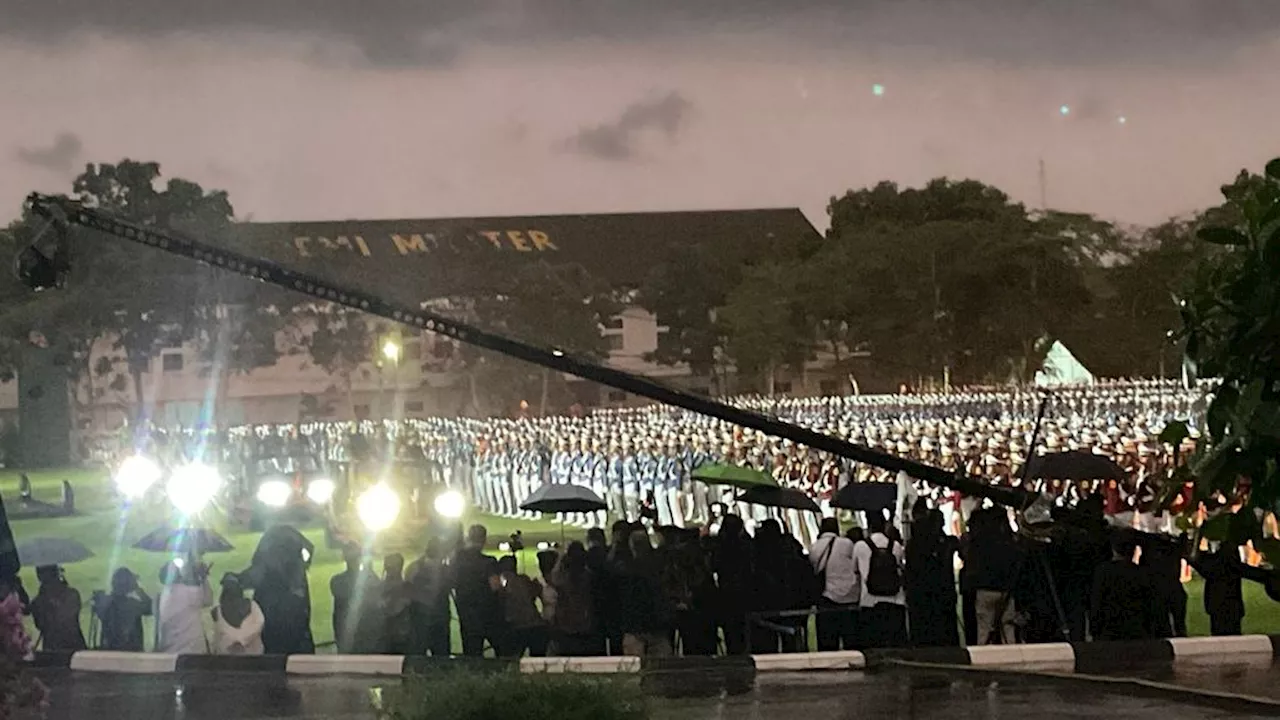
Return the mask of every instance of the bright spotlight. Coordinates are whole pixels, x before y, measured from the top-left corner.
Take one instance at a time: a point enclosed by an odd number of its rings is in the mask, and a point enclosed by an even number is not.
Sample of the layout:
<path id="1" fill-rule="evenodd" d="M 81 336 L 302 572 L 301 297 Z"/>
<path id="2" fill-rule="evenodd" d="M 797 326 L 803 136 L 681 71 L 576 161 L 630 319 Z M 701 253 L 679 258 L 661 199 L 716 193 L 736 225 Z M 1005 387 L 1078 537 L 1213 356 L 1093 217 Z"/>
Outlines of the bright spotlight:
<path id="1" fill-rule="evenodd" d="M 382 355 L 389 361 L 394 362 L 398 361 L 401 353 L 401 346 L 393 340 L 387 340 L 382 347 Z"/>
<path id="2" fill-rule="evenodd" d="M 318 504 L 325 504 L 331 499 L 335 492 L 336 486 L 334 482 L 326 478 L 322 478 L 311 481 L 306 490 L 307 498 L 312 502 Z"/>
<path id="3" fill-rule="evenodd" d="M 440 516 L 450 519 L 456 519 L 462 517 L 465 507 L 465 499 L 460 492 L 453 490 L 449 490 L 440 494 L 434 499 L 433 506 L 435 510 Z"/>
<path id="4" fill-rule="evenodd" d="M 268 480 L 259 485 L 256 495 L 257 500 L 268 507 L 279 508 L 284 507 L 289 501 L 292 496 L 293 491 L 289 484 L 282 480 Z"/>
<path id="5" fill-rule="evenodd" d="M 134 455 L 124 460 L 118 469 L 114 479 L 119 490 L 127 499 L 139 499 L 160 479 L 163 473 L 159 466 L 153 461 L 141 455 Z"/>
<path id="6" fill-rule="evenodd" d="M 167 482 L 165 489 L 171 503 L 184 515 L 195 515 L 211 502 L 221 487 L 222 479 L 215 468 L 198 462 L 186 465 L 175 470 Z"/>
<path id="7" fill-rule="evenodd" d="M 401 509 L 401 502 L 399 496 L 390 487 L 383 483 L 378 483 L 362 493 L 357 500 L 356 506 L 357 515 L 366 529 L 372 532 L 379 532 L 387 529 L 394 523 Z"/>

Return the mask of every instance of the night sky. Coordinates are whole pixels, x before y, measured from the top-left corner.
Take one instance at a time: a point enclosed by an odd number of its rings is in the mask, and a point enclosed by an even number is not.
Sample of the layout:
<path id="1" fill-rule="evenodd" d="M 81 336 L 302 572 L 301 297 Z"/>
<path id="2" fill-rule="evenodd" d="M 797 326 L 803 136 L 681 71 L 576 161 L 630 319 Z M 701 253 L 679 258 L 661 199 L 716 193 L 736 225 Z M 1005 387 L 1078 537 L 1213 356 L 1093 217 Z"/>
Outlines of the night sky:
<path id="1" fill-rule="evenodd" d="M 884 179 L 915 185 L 937 175 L 982 178 L 1032 206 L 1040 205 L 1039 163 L 1044 160 L 1049 205 L 1131 223 L 1153 223 L 1215 202 L 1217 186 L 1243 167 L 1257 168 L 1280 151 L 1280 11 L 1277 0 L 473 0 L 326 2 L 322 0 L 0 0 L 0 220 L 14 217 L 29 190 L 64 191 L 85 162 L 130 158 L 160 161 L 167 172 L 229 191 L 240 217 L 264 220 L 447 216 L 798 206 L 821 228 L 829 196 Z"/>

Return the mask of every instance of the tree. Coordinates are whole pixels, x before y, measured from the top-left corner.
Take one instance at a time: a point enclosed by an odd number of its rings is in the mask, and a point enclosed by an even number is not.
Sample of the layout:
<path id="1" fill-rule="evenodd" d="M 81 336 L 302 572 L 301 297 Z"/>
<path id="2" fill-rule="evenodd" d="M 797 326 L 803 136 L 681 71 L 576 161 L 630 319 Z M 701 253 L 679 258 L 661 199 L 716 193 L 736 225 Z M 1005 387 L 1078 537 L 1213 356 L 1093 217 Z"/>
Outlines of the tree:
<path id="1" fill-rule="evenodd" d="M 305 350 L 314 364 L 340 379 L 347 402 L 349 415 L 355 418 L 355 407 L 353 391 L 354 376 L 361 365 L 371 359 L 377 339 L 385 332 L 385 325 L 369 314 L 337 306 L 325 304 L 301 306 L 294 313 L 295 326 L 300 334 L 295 346 Z"/>
<path id="2" fill-rule="evenodd" d="M 742 278 L 742 264 L 726 254 L 700 244 L 676 249 L 671 256 L 652 270 L 637 294 L 637 303 L 655 315 L 667 331 L 659 335 L 657 348 L 648 359 L 664 365 L 687 365 L 694 375 L 717 377 L 721 374 L 718 359 L 718 350 L 725 345 L 725 328 L 717 321 L 716 313 Z"/>
<path id="3" fill-rule="evenodd" d="M 96 378 L 115 384 L 116 363 L 94 361 L 93 350 L 97 341 L 110 338 L 134 390 L 137 418 L 143 418 L 147 404 L 142 376 L 161 347 L 196 341 L 207 357 L 220 359 L 216 367 L 223 371 L 247 370 L 274 362 L 278 355 L 273 342 L 282 316 L 271 294 L 263 294 L 260 287 L 187 260 L 110 238 L 95 237 L 85 230 L 73 235 L 73 270 L 67 288 L 53 295 L 33 295 L 7 279 L 0 295 L 10 300 L 0 310 L 0 332 L 11 339 L 25 338 L 32 331 L 39 331 L 71 360 L 67 365 L 74 381 L 88 379 L 91 389 Z M 233 209 L 224 191 L 206 191 L 194 183 L 174 177 L 161 186 L 159 164 L 126 160 L 116 164 L 90 164 L 74 182 L 71 198 L 141 224 L 189 231 L 201 237 L 218 237 L 230 231 Z M 26 217 L 7 234 L 14 248 L 27 242 L 44 225 L 41 219 Z M 248 309 L 242 312 L 227 312 L 232 305 Z"/>
<path id="4" fill-rule="evenodd" d="M 1214 511 L 1201 529 L 1201 535 L 1239 545 L 1250 540 L 1274 562 L 1280 555 L 1280 542 L 1263 537 L 1260 515 L 1280 508 L 1280 158 L 1268 163 L 1264 176 L 1243 175 L 1222 190 L 1228 205 L 1196 233 L 1200 241 L 1216 247 L 1216 251 L 1201 260 L 1182 303 L 1182 333 L 1187 359 L 1204 375 L 1222 379 L 1207 410 L 1205 428 L 1183 478 L 1193 480 L 1196 499 Z M 1175 444 L 1187 435 L 1186 424 L 1171 424 L 1162 439 Z M 1243 503 L 1243 512 L 1231 512 L 1234 502 Z"/>
<path id="5" fill-rule="evenodd" d="M 801 264 L 766 263 L 747 270 L 739 286 L 730 292 L 720 313 L 728 338 L 726 349 L 740 375 L 756 376 L 764 380 L 764 391 L 772 396 L 778 366 L 789 365 L 803 372 L 805 362 L 810 358 L 814 334 L 800 289 L 807 279 L 800 275 Z"/>
<path id="6" fill-rule="evenodd" d="M 1091 234 L 1067 230 L 1085 226 L 1082 218 L 1053 214 L 1035 219 L 1000 190 L 972 180 L 952 181 L 940 177 L 919 189 L 904 189 L 887 182 L 832 199 L 829 210 L 833 223 L 826 242 L 810 263 L 825 280 L 816 292 L 830 294 L 809 304 L 823 308 L 813 325 L 849 344 L 866 342 L 879 364 L 890 367 L 895 377 L 910 383 L 946 375 L 960 382 L 1026 380 L 1064 317 L 1088 299 L 1083 270 L 1090 254 L 1082 248 L 1098 240 Z"/>
<path id="7" fill-rule="evenodd" d="M 621 306 L 611 287 L 577 264 L 555 265 L 541 261 L 520 267 L 501 293 L 452 298 L 451 305 L 466 320 L 486 329 L 545 348 L 555 349 L 590 360 L 598 361 L 607 357 L 608 349 L 600 331 L 607 320 L 620 312 Z M 566 406 L 570 401 L 559 373 L 471 346 L 456 347 L 461 366 L 468 378 L 473 412 L 487 414 L 508 410 L 519 400 L 536 396 L 539 413 L 551 411 L 554 393 L 559 393 Z"/>

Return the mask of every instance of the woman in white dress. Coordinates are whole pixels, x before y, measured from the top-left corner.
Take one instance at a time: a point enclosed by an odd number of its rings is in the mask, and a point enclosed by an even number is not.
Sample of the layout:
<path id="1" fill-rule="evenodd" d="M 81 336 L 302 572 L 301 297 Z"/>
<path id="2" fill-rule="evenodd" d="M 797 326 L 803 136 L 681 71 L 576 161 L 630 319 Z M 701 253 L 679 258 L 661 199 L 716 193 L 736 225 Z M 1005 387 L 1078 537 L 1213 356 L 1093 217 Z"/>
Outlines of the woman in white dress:
<path id="1" fill-rule="evenodd" d="M 221 655 L 260 655 L 264 653 L 262 634 L 264 623 L 264 615 L 256 602 L 245 597 L 242 585 L 237 575 L 229 573 L 222 578 L 219 603 L 212 611 L 214 626 L 213 653 Z"/>
<path id="2" fill-rule="evenodd" d="M 157 602 L 156 621 L 157 633 L 156 652 L 175 654 L 207 654 L 209 649 L 203 626 L 203 609 L 212 605 L 212 593 L 207 580 L 209 567 L 191 560 L 176 559 L 163 567 L 160 576 L 163 587 Z"/>

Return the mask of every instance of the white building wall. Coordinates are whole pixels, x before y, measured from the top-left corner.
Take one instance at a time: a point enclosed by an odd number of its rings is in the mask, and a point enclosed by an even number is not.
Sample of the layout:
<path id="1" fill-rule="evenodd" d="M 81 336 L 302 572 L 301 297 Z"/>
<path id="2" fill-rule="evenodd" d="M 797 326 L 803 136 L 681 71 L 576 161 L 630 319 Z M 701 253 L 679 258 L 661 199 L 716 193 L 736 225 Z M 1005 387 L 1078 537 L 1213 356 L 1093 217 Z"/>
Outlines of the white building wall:
<path id="1" fill-rule="evenodd" d="M 373 417 L 409 417 L 458 412 L 454 375 L 422 371 L 419 353 L 429 338 L 404 337 L 404 355 L 398 365 L 380 368 L 368 362 L 353 373 L 349 395 L 342 380 L 313 365 L 305 353 L 284 355 L 274 366 L 218 378 L 194 346 L 161 350 L 143 376 L 144 394 L 158 422 L 192 425 L 207 417 L 221 424 L 298 422 L 303 395 L 315 396 L 334 410 L 326 418 L 340 420 L 367 413 Z M 635 306 L 622 311 L 620 327 L 602 329 L 603 335 L 620 337 L 609 356 L 609 366 L 669 381 L 689 378 L 686 368 L 662 366 L 644 361 L 645 355 L 656 350 L 660 329 L 653 315 Z M 96 431 L 113 431 L 121 426 L 133 408 L 134 396 L 131 380 L 121 392 L 107 389 L 110 378 L 96 377 L 92 402 L 87 381 L 82 383 L 78 394 L 82 419 Z M 17 382 L 0 384 L 0 417 L 9 412 L 17 413 Z M 611 398 L 607 392 L 601 399 L 603 405 L 622 405 L 636 400 L 624 396 Z M 106 340 L 95 349 L 95 356 L 119 355 Z M 122 362 L 117 364 L 116 371 L 128 375 Z"/>

